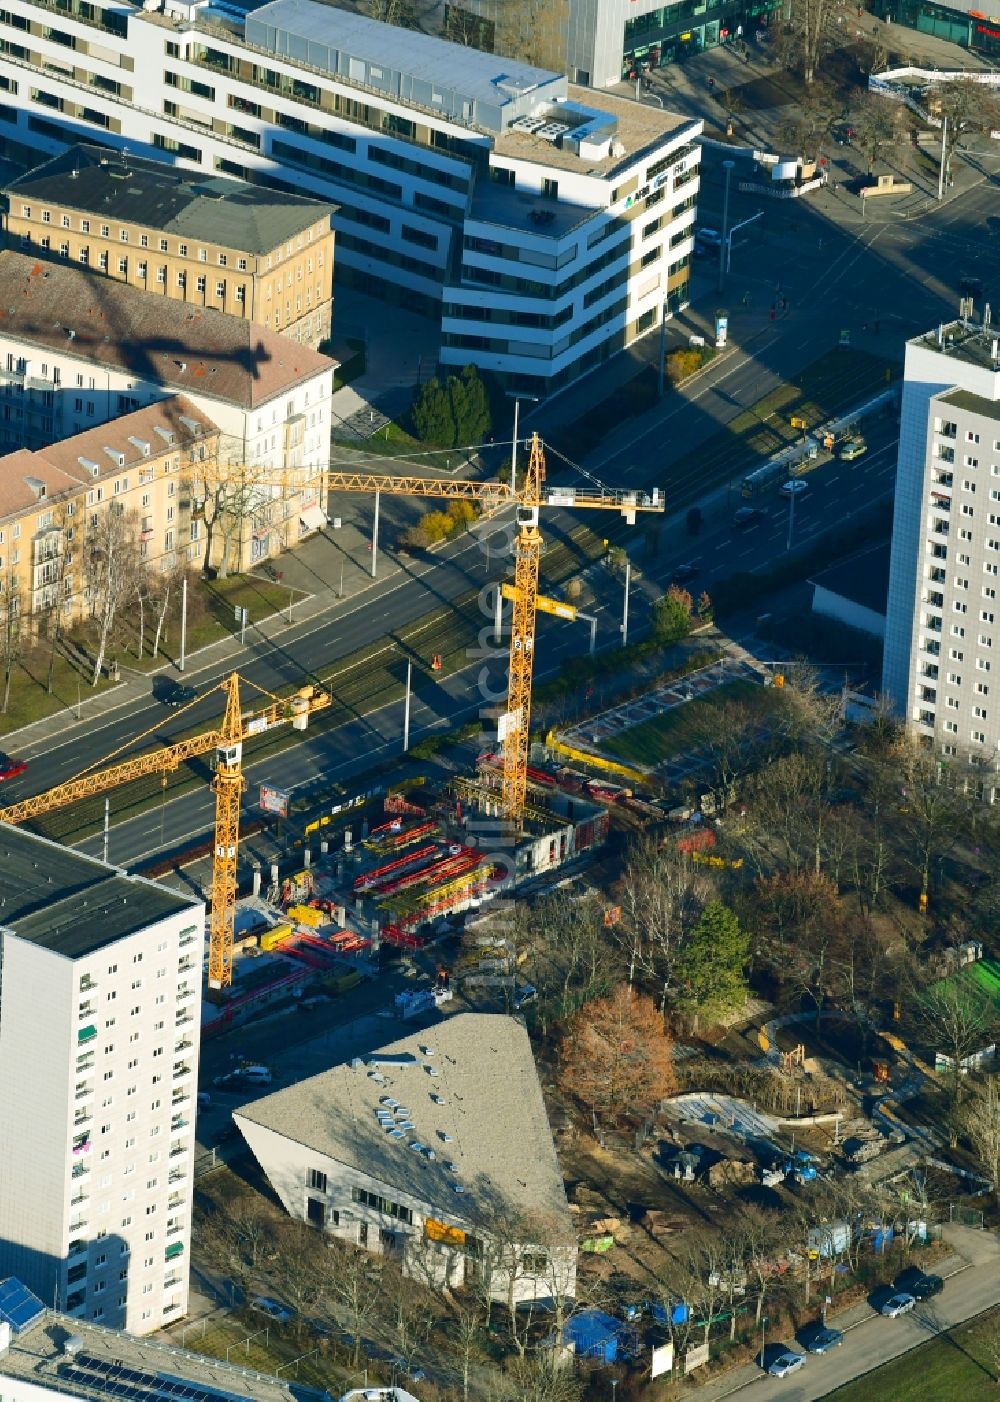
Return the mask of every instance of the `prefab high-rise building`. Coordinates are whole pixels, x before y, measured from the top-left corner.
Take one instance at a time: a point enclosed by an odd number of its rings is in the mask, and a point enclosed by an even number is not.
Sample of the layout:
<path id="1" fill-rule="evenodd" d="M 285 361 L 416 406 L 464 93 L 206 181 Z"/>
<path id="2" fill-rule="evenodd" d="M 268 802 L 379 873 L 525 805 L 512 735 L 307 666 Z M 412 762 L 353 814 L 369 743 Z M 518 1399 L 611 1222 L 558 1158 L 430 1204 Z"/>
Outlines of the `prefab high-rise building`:
<path id="1" fill-rule="evenodd" d="M 945 755 L 970 761 L 980 769 L 985 798 L 995 798 L 1000 750 L 1000 336 L 985 319 L 978 323 L 967 317 L 908 341 L 906 348 L 882 685 L 909 730 Z"/>
<path id="2" fill-rule="evenodd" d="M 48 1304 L 78 1318 L 145 1334 L 184 1314 L 187 1308 L 204 919 L 204 904 L 22 830 L 0 824 L 0 1275 L 16 1275 Z"/>

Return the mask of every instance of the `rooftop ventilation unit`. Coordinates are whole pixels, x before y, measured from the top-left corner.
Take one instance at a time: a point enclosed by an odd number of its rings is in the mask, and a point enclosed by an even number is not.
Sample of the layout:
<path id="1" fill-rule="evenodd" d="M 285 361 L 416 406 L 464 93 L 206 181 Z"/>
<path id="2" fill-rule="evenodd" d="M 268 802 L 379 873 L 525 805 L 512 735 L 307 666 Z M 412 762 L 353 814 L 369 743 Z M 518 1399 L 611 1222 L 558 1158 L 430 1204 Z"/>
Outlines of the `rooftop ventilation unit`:
<path id="1" fill-rule="evenodd" d="M 570 129 L 569 125 L 565 123 L 555 122 L 547 122 L 537 129 L 536 135 L 546 140 L 554 143 L 567 133 Z"/>
<path id="2" fill-rule="evenodd" d="M 544 118 L 525 116 L 517 117 L 510 125 L 510 129 L 532 133 L 539 131 L 546 123 Z"/>

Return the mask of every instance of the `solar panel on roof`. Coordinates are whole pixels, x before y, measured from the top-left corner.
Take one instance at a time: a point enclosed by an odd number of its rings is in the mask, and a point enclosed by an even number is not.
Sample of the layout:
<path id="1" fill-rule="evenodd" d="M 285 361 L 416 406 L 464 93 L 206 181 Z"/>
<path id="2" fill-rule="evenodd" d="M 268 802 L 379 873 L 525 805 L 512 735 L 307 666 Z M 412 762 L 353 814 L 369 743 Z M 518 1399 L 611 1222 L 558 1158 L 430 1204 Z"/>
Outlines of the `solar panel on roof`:
<path id="1" fill-rule="evenodd" d="M 0 1283 L 0 1319 L 10 1324 L 14 1333 L 19 1334 L 28 1328 L 45 1313 L 45 1305 L 15 1277 L 10 1277 Z"/>

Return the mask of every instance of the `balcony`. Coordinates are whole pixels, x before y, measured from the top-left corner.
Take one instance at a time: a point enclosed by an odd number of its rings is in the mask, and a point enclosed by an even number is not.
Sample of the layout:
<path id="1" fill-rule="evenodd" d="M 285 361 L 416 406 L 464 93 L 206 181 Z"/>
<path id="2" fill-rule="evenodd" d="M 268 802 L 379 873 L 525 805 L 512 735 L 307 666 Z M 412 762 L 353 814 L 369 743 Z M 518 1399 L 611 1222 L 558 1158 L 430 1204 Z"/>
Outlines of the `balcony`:
<path id="1" fill-rule="evenodd" d="M 67 1284 L 70 1285 L 79 1283 L 86 1278 L 88 1268 L 86 1261 L 74 1266 L 67 1271 Z"/>
<path id="2" fill-rule="evenodd" d="M 943 536 L 948 536 L 950 532 L 950 522 L 943 520 L 935 519 L 932 528 L 935 534 Z"/>
<path id="3" fill-rule="evenodd" d="M 175 1223 L 167 1226 L 166 1235 L 169 1237 L 174 1237 L 183 1233 L 185 1229 L 183 1224 L 179 1223 Z"/>
<path id="4" fill-rule="evenodd" d="M 88 1225 L 88 1220 L 83 1216 L 78 1216 L 70 1223 L 68 1229 L 71 1233 L 76 1234 L 86 1232 Z"/>
<path id="5" fill-rule="evenodd" d="M 80 1005 L 77 1011 L 77 1015 L 79 1019 L 86 1019 L 95 1016 L 97 1011 L 94 1005 L 88 1001 Z"/>
<path id="6" fill-rule="evenodd" d="M 191 1075 L 192 1069 L 188 1064 L 176 1064 L 173 1069 L 173 1077 L 175 1081 L 179 1080 Z"/>
<path id="7" fill-rule="evenodd" d="M 94 1086 L 90 1083 L 82 1083 L 77 1085 L 74 1097 L 75 1102 L 81 1102 L 93 1096 L 94 1092 Z"/>
<path id="8" fill-rule="evenodd" d="M 180 1133 L 189 1127 L 189 1122 L 179 1115 L 172 1119 L 170 1132 L 173 1134 Z"/>
<path id="9" fill-rule="evenodd" d="M 191 971 L 195 968 L 195 961 L 193 957 L 187 957 L 178 964 L 178 974 L 184 974 Z"/>
<path id="10" fill-rule="evenodd" d="M 95 1025 L 88 1025 L 79 1029 L 77 1035 L 79 1046 L 96 1040 L 98 1033 Z"/>
<path id="11" fill-rule="evenodd" d="M 944 604 L 944 595 L 937 591 L 926 591 L 923 602 L 932 607 L 939 608 L 943 608 Z"/>
<path id="12" fill-rule="evenodd" d="M 86 1296 L 84 1291 L 76 1291 L 67 1296 L 66 1307 L 66 1314 L 74 1314 L 83 1309 L 85 1305 Z"/>
<path id="13" fill-rule="evenodd" d="M 188 1145 L 180 1144 L 172 1148 L 169 1155 L 171 1159 L 175 1160 L 188 1154 Z M 172 1178 L 168 1181 L 174 1181 Z"/>
<path id="14" fill-rule="evenodd" d="M 944 584 L 946 581 L 946 571 L 938 567 L 931 567 L 928 572 L 928 579 L 934 583 Z"/>
<path id="15" fill-rule="evenodd" d="M 168 1211 L 174 1211 L 186 1207 L 186 1195 L 182 1193 L 172 1193 L 168 1200 Z"/>
<path id="16" fill-rule="evenodd" d="M 81 1179 L 89 1174 L 90 1170 L 86 1163 L 78 1162 L 72 1166 L 71 1175 L 71 1179 L 76 1180 Z"/>
<path id="17" fill-rule="evenodd" d="M 931 656 L 936 657 L 940 656 L 940 644 L 937 640 L 922 639 L 920 645 L 922 650 Z"/>
<path id="18" fill-rule="evenodd" d="M 69 1244 L 67 1251 L 67 1258 L 71 1259 L 75 1256 L 86 1253 L 88 1244 L 86 1240 L 81 1238 L 74 1238 Z"/>
<path id="19" fill-rule="evenodd" d="M 180 1287 L 183 1283 L 183 1276 L 178 1275 L 176 1276 L 170 1276 L 164 1280 L 163 1287 L 164 1291 L 168 1291 Z M 169 1309 L 174 1309 L 179 1306 L 172 1304 L 164 1308 L 164 1314 Z"/>
<path id="20" fill-rule="evenodd" d="M 76 1074 L 81 1075 L 93 1069 L 96 1063 L 96 1058 L 94 1053 L 90 1052 L 78 1058 L 76 1064 Z"/>
<path id="21" fill-rule="evenodd" d="M 176 1001 L 179 1003 L 188 999 L 194 996 L 195 988 L 185 984 L 178 986 L 176 994 Z"/>
<path id="22" fill-rule="evenodd" d="M 169 1261 L 179 1258 L 184 1252 L 184 1242 L 174 1242 L 166 1247 L 164 1253 L 165 1260 Z"/>
<path id="23" fill-rule="evenodd" d="M 186 1037 L 174 1045 L 174 1054 L 180 1054 L 192 1048 L 194 1044 L 191 1038 Z"/>
<path id="24" fill-rule="evenodd" d="M 922 626 L 931 632 L 942 632 L 942 620 L 938 617 L 928 617 L 923 620 Z"/>
<path id="25" fill-rule="evenodd" d="M 180 1027 L 189 1024 L 193 1022 L 193 1013 L 189 1010 L 183 1010 L 177 1016 L 175 1020 L 175 1026 Z"/>
<path id="26" fill-rule="evenodd" d="M 91 992 L 97 988 L 97 982 L 89 975 L 84 975 L 81 979 L 79 987 L 80 994 Z"/>
<path id="27" fill-rule="evenodd" d="M 939 668 L 937 664 L 929 663 L 924 663 L 921 669 L 921 675 L 931 681 L 936 681 L 939 676 Z"/>
<path id="28" fill-rule="evenodd" d="M 192 929 L 182 932 L 178 940 L 178 948 L 184 948 L 190 946 L 197 938 L 197 931 Z"/>

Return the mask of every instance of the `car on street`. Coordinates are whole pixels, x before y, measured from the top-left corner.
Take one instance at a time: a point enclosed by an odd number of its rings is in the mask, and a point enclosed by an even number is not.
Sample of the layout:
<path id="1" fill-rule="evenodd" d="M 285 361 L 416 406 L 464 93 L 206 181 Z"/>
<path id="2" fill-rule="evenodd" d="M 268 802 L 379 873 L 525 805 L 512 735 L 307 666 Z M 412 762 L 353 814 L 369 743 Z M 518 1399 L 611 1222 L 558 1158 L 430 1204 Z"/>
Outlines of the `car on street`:
<path id="1" fill-rule="evenodd" d="M 722 243 L 722 235 L 718 230 L 706 226 L 697 228 L 695 232 L 695 244 L 701 246 L 706 251 L 719 249 Z"/>
<path id="2" fill-rule="evenodd" d="M 760 523 L 766 519 L 766 512 L 759 508 L 746 506 L 738 509 L 733 516 L 733 525 L 736 529 L 744 530 Z"/>
<path id="3" fill-rule="evenodd" d="M 796 1372 L 804 1366 L 806 1361 L 805 1355 L 794 1350 L 785 1349 L 768 1364 L 767 1371 L 770 1376 L 782 1378 Z"/>
<path id="4" fill-rule="evenodd" d="M 252 1298 L 249 1308 L 254 1312 L 261 1314 L 277 1323 L 285 1324 L 290 1322 L 293 1317 L 293 1311 L 288 1307 L 283 1305 L 271 1298 L 262 1296 Z"/>
<path id="5" fill-rule="evenodd" d="M 881 1306 L 880 1313 L 886 1318 L 895 1318 L 912 1311 L 916 1303 L 915 1297 L 911 1293 L 904 1291 L 899 1291 L 890 1296 Z"/>
<path id="6" fill-rule="evenodd" d="M 926 1273 L 914 1266 L 903 1271 L 894 1281 L 894 1289 L 910 1294 L 917 1300 L 925 1300 L 938 1294 L 944 1289 L 944 1280 L 940 1275 Z"/>
<path id="7" fill-rule="evenodd" d="M 809 487 L 808 483 L 801 479 L 797 478 L 786 481 L 779 490 L 781 494 L 789 497 L 801 495 L 807 491 Z"/>
<path id="8" fill-rule="evenodd" d="M 841 461 L 850 462 L 865 454 L 868 449 L 866 441 L 860 437 L 853 437 L 845 440 L 838 449 L 838 456 Z"/>
<path id="9" fill-rule="evenodd" d="M 699 567 L 693 563 L 680 564 L 675 568 L 672 574 L 672 583 L 679 584 L 685 583 L 695 578 L 699 573 Z"/>
<path id="10" fill-rule="evenodd" d="M 805 1347 L 811 1353 L 821 1355 L 843 1344 L 844 1336 L 841 1331 L 824 1325 L 817 1325 L 812 1331 L 803 1333 L 801 1337 Z"/>
<path id="11" fill-rule="evenodd" d="M 4 752 L 0 751 L 0 781 L 6 781 L 17 777 L 27 771 L 27 763 L 14 758 Z"/>
<path id="12" fill-rule="evenodd" d="M 172 682 L 165 687 L 161 693 L 160 698 L 164 704 L 174 708 L 187 704 L 197 698 L 197 690 L 189 684 L 177 682 Z"/>

